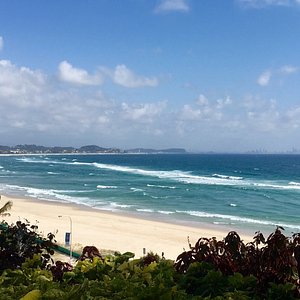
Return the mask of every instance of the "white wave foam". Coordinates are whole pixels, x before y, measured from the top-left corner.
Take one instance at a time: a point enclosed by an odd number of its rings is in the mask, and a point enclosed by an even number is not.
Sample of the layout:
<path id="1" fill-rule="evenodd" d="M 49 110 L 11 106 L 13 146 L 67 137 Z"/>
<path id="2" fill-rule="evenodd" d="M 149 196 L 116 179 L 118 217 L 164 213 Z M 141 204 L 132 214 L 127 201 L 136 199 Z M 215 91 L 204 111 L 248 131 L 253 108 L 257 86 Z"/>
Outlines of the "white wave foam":
<path id="1" fill-rule="evenodd" d="M 289 182 L 289 185 L 296 186 L 300 186 L 300 183 L 298 182 Z"/>
<path id="2" fill-rule="evenodd" d="M 258 224 L 262 225 L 273 226 L 282 226 L 280 227 L 295 229 L 300 230 L 300 226 L 288 224 L 278 223 L 275 222 L 277 221 L 270 221 L 260 220 L 244 217 L 240 217 L 231 215 L 215 214 L 205 212 L 197 211 L 180 211 L 176 210 L 177 213 L 181 213 L 203 218 L 214 218 L 225 219 L 242 223 Z"/>
<path id="3" fill-rule="evenodd" d="M 291 189 L 296 190 L 300 190 L 300 184 L 298 185 L 293 185 L 287 184 L 289 185 L 284 185 L 274 184 L 270 182 L 267 182 L 263 183 L 251 183 L 250 185 L 257 187 L 264 188 L 278 189 L 291 190 Z"/>
<path id="4" fill-rule="evenodd" d="M 4 167 L 0 165 L 0 169 L 3 169 Z"/>
<path id="5" fill-rule="evenodd" d="M 66 190 L 44 189 L 35 188 L 12 185 L 7 185 L 8 189 L 16 190 L 24 192 L 29 196 L 33 198 L 35 198 L 47 200 L 61 200 L 65 202 L 73 202 L 83 204 L 87 201 L 90 199 L 86 197 L 77 197 L 75 198 L 71 196 L 66 195 L 63 193 L 77 193 L 82 191 Z"/>
<path id="6" fill-rule="evenodd" d="M 115 202 L 111 202 L 110 205 L 115 208 L 119 207 L 122 208 L 128 208 L 132 207 L 132 205 L 120 204 L 119 204 Z"/>
<path id="7" fill-rule="evenodd" d="M 168 215 L 173 214 L 176 212 L 170 211 L 165 211 L 159 210 L 158 213 L 164 214 Z"/>
<path id="8" fill-rule="evenodd" d="M 61 173 L 53 172 L 49 171 L 48 173 L 47 171 L 47 174 L 52 175 L 57 175 Z"/>
<path id="9" fill-rule="evenodd" d="M 33 158 L 28 157 L 25 157 L 21 158 L 16 158 L 16 160 L 21 161 L 27 163 L 33 163 L 50 164 L 64 164 L 64 162 L 60 162 L 53 160 L 54 161 L 50 161 L 48 157 L 46 157 L 43 159 L 38 159 L 31 157 Z"/>
<path id="10" fill-rule="evenodd" d="M 175 186 L 171 186 L 157 185 L 147 184 L 148 187 L 162 188 L 167 189 L 176 189 L 176 187 Z"/>
<path id="11" fill-rule="evenodd" d="M 219 174 L 214 174 L 211 176 L 224 179 L 237 180 L 243 180 L 243 177 L 235 176 L 231 176 Z"/>
<path id="12" fill-rule="evenodd" d="M 2 172 L 12 174 L 16 174 L 17 172 L 16 171 L 12 171 L 3 169 Z"/>
<path id="13" fill-rule="evenodd" d="M 136 209 L 136 211 L 143 212 L 153 213 L 155 211 L 151 209 Z"/>
<path id="14" fill-rule="evenodd" d="M 214 221 L 213 224 L 218 225 L 228 225 L 229 223 L 224 222 L 220 222 Z"/>
<path id="15" fill-rule="evenodd" d="M 288 184 L 284 182 L 279 183 L 268 181 L 255 182 L 250 180 L 246 180 L 242 177 L 234 176 L 230 176 L 219 174 L 214 174 L 210 177 L 208 176 L 204 176 L 192 175 L 191 172 L 186 172 L 177 170 L 167 171 L 147 170 L 117 165 L 105 164 L 94 162 L 93 163 L 73 161 L 73 162 L 51 161 L 51 164 L 60 164 L 92 166 L 102 169 L 138 175 L 148 176 L 171 180 L 187 184 L 212 185 L 234 186 L 249 187 L 254 187 L 270 189 L 289 189 L 300 190 L 300 185 L 296 182 L 291 182 L 295 184 Z M 25 162 L 38 163 L 49 163 L 50 161 L 40 160 L 28 158 L 22 158 L 18 160 L 21 160 Z"/>
<path id="16" fill-rule="evenodd" d="M 96 190 L 92 189 L 90 190 L 75 190 L 61 191 L 59 192 L 74 193 L 86 193 L 93 192 Z"/>
<path id="17" fill-rule="evenodd" d="M 130 188 L 130 190 L 132 190 L 134 192 L 144 192 L 144 190 L 139 188 L 132 188 L 134 187 Z"/>
<path id="18" fill-rule="evenodd" d="M 238 206 L 236 204 L 232 203 L 230 203 L 230 206 L 234 207 Z"/>
<path id="19" fill-rule="evenodd" d="M 93 165 L 98 168 L 103 169 L 133 174 L 146 176 L 157 177 L 163 179 L 168 179 L 177 181 L 185 183 L 197 184 L 220 185 L 234 185 L 239 184 L 240 179 L 232 179 L 234 178 L 229 179 L 203 176 L 199 176 L 190 174 L 190 172 L 179 171 L 177 170 L 167 171 L 147 170 L 116 165 L 104 164 L 93 162 L 95 163 L 83 163 L 77 162 L 73 164 L 82 165 Z"/>
<path id="20" fill-rule="evenodd" d="M 111 186 L 97 185 L 97 189 L 117 189 L 117 186 Z"/>

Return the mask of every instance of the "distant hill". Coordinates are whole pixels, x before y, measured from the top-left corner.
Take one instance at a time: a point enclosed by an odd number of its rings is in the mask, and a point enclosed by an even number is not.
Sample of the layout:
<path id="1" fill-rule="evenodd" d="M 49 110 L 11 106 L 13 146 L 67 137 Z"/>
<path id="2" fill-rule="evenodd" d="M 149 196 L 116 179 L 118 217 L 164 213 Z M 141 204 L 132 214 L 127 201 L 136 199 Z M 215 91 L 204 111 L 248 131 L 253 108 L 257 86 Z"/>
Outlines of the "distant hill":
<path id="1" fill-rule="evenodd" d="M 115 148 L 106 148 L 100 147 L 96 145 L 85 145 L 87 146 L 83 146 L 78 149 L 78 152 L 83 153 L 122 153 L 123 151 L 119 149 Z"/>
<path id="2" fill-rule="evenodd" d="M 34 144 L 30 145 L 24 144 L 26 145 L 6 146 L 0 146 L 0 154 L 60 154 L 69 153 L 67 154 L 86 153 L 122 153 L 123 151 L 119 149 L 115 148 L 105 148 L 94 145 L 90 145 L 79 147 L 81 148 L 67 147 L 57 146 L 51 147 L 35 145 Z"/>

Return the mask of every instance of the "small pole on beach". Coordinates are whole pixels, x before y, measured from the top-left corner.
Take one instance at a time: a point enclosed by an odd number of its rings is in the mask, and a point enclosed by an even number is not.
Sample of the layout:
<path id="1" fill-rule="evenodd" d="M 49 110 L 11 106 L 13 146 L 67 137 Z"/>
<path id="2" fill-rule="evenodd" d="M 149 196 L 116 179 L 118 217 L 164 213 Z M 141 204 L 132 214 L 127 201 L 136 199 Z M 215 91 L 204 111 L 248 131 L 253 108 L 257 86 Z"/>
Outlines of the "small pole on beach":
<path id="1" fill-rule="evenodd" d="M 69 253 L 70 251 L 70 265 L 72 261 L 72 218 L 69 216 L 63 216 L 59 215 L 58 218 L 66 217 L 69 218 L 70 224 L 70 243 L 69 245 L 70 249 Z"/>

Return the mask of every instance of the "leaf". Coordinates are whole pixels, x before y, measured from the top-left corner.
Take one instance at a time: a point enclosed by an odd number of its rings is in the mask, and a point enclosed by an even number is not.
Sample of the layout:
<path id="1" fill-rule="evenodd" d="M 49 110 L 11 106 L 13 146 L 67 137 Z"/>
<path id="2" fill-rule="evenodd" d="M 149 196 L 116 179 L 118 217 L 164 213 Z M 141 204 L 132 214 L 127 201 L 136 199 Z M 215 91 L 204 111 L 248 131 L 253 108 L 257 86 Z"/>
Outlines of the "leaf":
<path id="1" fill-rule="evenodd" d="M 53 288 L 51 289 L 50 289 L 43 294 L 43 299 L 47 299 L 52 300 L 52 299 L 59 300 L 66 299 L 66 293 L 61 290 Z"/>
<path id="2" fill-rule="evenodd" d="M 41 291 L 36 289 L 37 290 L 33 290 L 28 293 L 23 297 L 19 300 L 36 300 L 40 299 L 41 295 Z"/>

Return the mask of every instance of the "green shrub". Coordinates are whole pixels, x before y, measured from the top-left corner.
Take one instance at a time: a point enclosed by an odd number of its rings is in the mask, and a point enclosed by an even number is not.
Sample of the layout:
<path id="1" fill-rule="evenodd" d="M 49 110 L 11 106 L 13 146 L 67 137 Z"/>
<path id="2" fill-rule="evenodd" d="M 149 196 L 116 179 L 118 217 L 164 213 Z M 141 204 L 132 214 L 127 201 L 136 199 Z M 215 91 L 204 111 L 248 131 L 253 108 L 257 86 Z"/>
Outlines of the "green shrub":
<path id="1" fill-rule="evenodd" d="M 245 245 L 236 232 L 230 232 L 223 241 L 218 241 L 214 238 L 210 239 L 202 238 L 188 251 L 179 255 L 175 263 L 160 257 L 154 253 L 150 253 L 139 259 L 134 259 L 134 254 L 130 252 L 106 256 L 102 256 L 95 247 L 85 247 L 85 251 L 78 262 L 73 266 L 65 262 L 51 263 L 51 258 L 54 236 L 49 234 L 48 239 L 41 239 L 36 233 L 36 228 L 20 222 L 13 226 L 9 226 L 0 232 L 0 300 L 7 300 L 23 299 L 28 300 L 43 299 L 52 300 L 118 299 L 165 300 L 178 299 L 219 300 L 224 299 L 237 300 L 260 299 L 296 299 L 300 297 L 299 288 L 299 247 L 300 243 L 299 234 L 294 236 L 290 239 L 284 236 L 279 228 L 265 240 L 261 233 L 257 233 L 254 238 L 254 242 Z"/>

